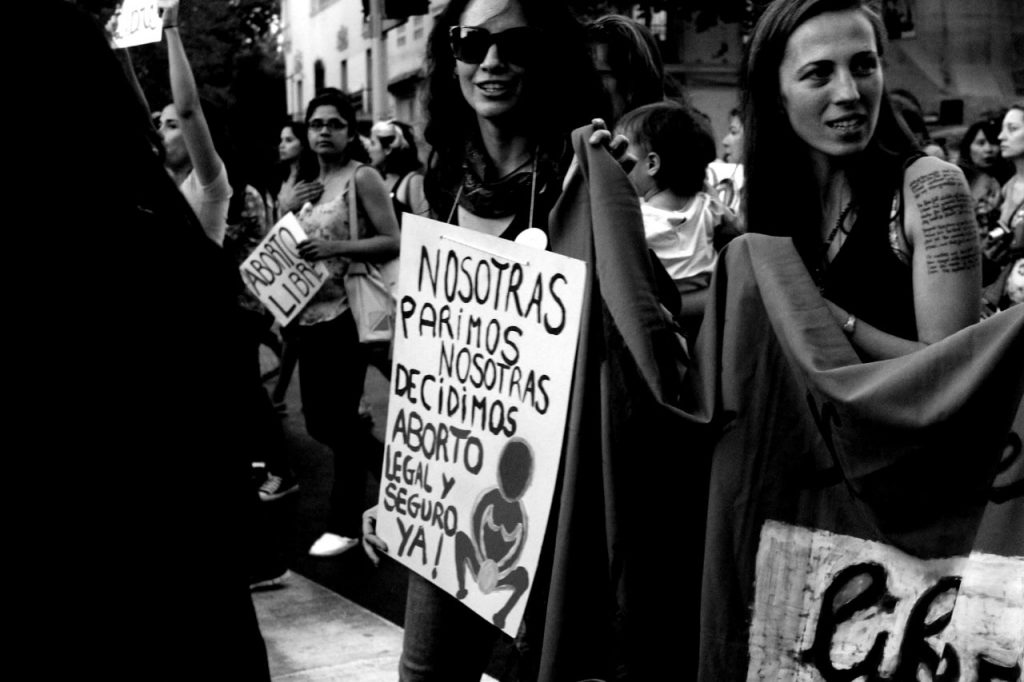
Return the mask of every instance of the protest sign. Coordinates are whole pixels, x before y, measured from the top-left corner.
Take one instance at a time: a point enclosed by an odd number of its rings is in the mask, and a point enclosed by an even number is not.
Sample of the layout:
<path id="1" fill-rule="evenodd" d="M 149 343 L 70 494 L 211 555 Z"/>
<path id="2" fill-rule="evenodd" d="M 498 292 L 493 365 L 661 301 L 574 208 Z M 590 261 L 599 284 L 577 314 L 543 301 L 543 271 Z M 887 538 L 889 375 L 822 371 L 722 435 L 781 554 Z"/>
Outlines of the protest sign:
<path id="1" fill-rule="evenodd" d="M 120 7 L 111 20 L 111 31 L 114 47 L 123 48 L 158 42 L 162 39 L 162 19 L 158 8 L 159 0 L 124 0 Z"/>
<path id="2" fill-rule="evenodd" d="M 282 326 L 292 321 L 303 309 L 328 279 L 327 268 L 320 262 L 307 262 L 298 255 L 297 245 L 306 238 L 306 234 L 293 214 L 289 213 L 280 220 L 239 267 L 243 280 L 256 297 L 264 304 Z"/>
<path id="3" fill-rule="evenodd" d="M 511 636 L 518 630 L 539 558 L 559 466 L 581 314 L 586 268 L 584 262 L 406 213 L 403 222 L 395 347 L 376 533 L 388 544 L 391 556 L 450 593 Z"/>

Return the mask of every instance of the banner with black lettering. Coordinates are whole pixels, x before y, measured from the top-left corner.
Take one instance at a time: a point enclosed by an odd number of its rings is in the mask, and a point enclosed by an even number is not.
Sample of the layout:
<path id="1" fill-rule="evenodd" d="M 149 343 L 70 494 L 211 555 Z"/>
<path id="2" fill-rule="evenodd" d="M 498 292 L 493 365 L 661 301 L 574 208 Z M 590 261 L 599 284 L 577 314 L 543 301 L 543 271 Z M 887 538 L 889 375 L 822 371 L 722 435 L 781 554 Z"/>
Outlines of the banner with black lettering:
<path id="1" fill-rule="evenodd" d="M 248 287 L 282 326 L 286 325 L 299 315 L 303 309 L 328 280 L 329 274 L 323 262 L 308 262 L 298 254 L 297 245 L 308 237 L 293 213 L 288 213 L 270 229 L 265 237 L 239 267 L 243 280 Z"/>
<path id="2" fill-rule="evenodd" d="M 392 557 L 432 581 L 511 636 L 517 632 L 532 585 L 549 516 L 561 454 L 580 323 L 586 268 L 584 262 L 407 213 L 403 219 L 396 332 L 377 528 Z"/>
<path id="3" fill-rule="evenodd" d="M 697 350 L 702 382 L 714 395 L 717 436 L 713 449 L 701 600 L 700 679 L 705 681 L 958 680 L 1020 680 L 1024 657 L 1024 408 L 1024 306 L 1001 313 L 905 357 L 862 363 L 834 320 L 789 239 L 747 234 L 731 244 L 719 264 Z"/>

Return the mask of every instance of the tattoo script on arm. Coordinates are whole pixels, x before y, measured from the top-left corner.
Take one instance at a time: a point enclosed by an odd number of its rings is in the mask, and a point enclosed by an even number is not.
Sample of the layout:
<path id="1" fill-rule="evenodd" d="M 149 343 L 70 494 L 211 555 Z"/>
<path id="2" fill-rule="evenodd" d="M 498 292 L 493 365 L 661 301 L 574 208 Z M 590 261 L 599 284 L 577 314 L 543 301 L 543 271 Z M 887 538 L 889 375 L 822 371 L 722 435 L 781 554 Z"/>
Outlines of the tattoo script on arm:
<path id="1" fill-rule="evenodd" d="M 965 190 L 960 172 L 947 168 L 928 172 L 910 181 L 910 188 L 919 209 L 927 274 L 954 273 L 970 270 L 979 266 L 979 253 L 970 195 Z"/>

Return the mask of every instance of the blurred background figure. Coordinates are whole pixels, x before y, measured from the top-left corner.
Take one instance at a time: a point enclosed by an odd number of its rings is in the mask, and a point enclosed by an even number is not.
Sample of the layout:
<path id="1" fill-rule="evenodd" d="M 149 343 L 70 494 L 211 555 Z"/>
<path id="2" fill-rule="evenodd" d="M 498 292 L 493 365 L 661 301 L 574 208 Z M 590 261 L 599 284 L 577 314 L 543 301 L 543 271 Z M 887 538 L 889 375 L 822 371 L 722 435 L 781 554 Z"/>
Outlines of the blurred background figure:
<path id="1" fill-rule="evenodd" d="M 979 237 L 984 241 L 989 232 L 997 227 L 1001 205 L 1001 187 L 994 177 L 972 166 L 963 166 L 962 170 L 970 188 L 974 204 L 979 233 Z"/>
<path id="2" fill-rule="evenodd" d="M 602 16 L 586 25 L 586 30 L 592 58 L 608 99 L 605 121 L 611 130 L 623 114 L 639 106 L 664 100 L 666 94 L 666 77 L 659 49 L 654 38 L 646 27 L 631 18 L 615 14 Z"/>
<path id="3" fill-rule="evenodd" d="M 984 313 L 989 314 L 1024 302 L 1024 102 L 1017 102 L 1012 105 L 1004 116 L 998 138 L 1002 158 L 1012 164 L 1015 172 L 1002 188 L 1002 202 L 997 226 L 988 236 L 984 245 L 985 261 L 995 273 L 993 282 L 986 287 L 983 297 Z"/>
<path id="4" fill-rule="evenodd" d="M 318 181 L 319 167 L 317 160 L 310 147 L 305 122 L 289 120 L 281 126 L 278 153 L 279 160 L 276 187 L 271 187 L 271 191 L 275 194 L 276 204 L 275 222 L 288 213 L 297 213 L 304 204 L 318 201 L 323 192 L 323 185 Z"/>
<path id="5" fill-rule="evenodd" d="M 996 118 L 988 117 L 974 122 L 968 127 L 959 143 L 957 164 L 962 168 L 971 167 L 993 176 L 1000 185 L 1006 183 L 1014 173 L 1013 164 L 1001 157 L 999 136 L 1002 123 L 1002 116 Z"/>
<path id="6" fill-rule="evenodd" d="M 276 222 L 289 213 L 296 213 L 308 202 L 317 202 L 323 192 L 323 186 L 319 181 L 319 164 L 310 147 L 305 122 L 288 119 L 281 127 L 278 148 L 278 164 L 274 183 L 269 190 L 273 200 L 272 223 Z M 280 328 L 281 345 L 279 355 L 279 372 L 271 394 L 272 403 L 277 411 L 282 414 L 287 410 L 285 398 L 298 358 L 298 337 L 295 324 Z"/>
<path id="7" fill-rule="evenodd" d="M 722 147 L 723 149 L 722 160 L 729 163 L 742 164 L 743 130 L 743 124 L 739 108 L 733 108 L 729 114 L 729 122 L 727 134 L 722 138 Z"/>
<path id="8" fill-rule="evenodd" d="M 367 147 L 371 162 L 383 176 L 394 206 L 400 225 L 402 213 L 407 212 L 419 215 L 427 215 L 429 210 L 423 190 L 423 167 L 420 158 L 413 128 L 408 123 L 392 120 L 377 122 L 372 126 Z"/>
<path id="9" fill-rule="evenodd" d="M 721 141 L 723 151 L 721 160 L 712 160 L 707 167 L 707 186 L 715 195 L 737 217 L 737 227 L 742 230 L 742 198 L 744 182 L 743 152 L 744 144 L 744 126 L 740 109 L 734 107 L 729 113 L 728 131 Z"/>

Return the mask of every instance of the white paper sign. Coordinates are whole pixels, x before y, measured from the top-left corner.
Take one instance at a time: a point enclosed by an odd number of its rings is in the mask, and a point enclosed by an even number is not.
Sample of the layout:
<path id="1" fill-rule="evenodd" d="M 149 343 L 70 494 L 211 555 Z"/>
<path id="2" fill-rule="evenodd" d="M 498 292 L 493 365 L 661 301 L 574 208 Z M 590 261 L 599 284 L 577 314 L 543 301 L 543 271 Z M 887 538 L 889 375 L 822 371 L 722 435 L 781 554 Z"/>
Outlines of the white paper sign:
<path id="1" fill-rule="evenodd" d="M 757 558 L 757 576 L 749 643 L 748 682 L 786 681 L 821 682 L 833 679 L 858 680 L 956 680 L 962 682 L 1018 679 L 1024 662 L 1024 557 L 1008 557 L 976 552 L 960 557 L 920 559 L 878 542 L 770 521 L 763 526 Z M 927 677 L 918 677 L 919 671 L 928 671 Z"/>
<path id="2" fill-rule="evenodd" d="M 162 39 L 162 20 L 158 8 L 159 0 L 125 0 L 112 19 L 112 37 L 115 48 L 123 48 L 158 42 Z"/>
<path id="3" fill-rule="evenodd" d="M 397 322 L 377 528 L 394 558 L 441 587 L 511 636 L 518 630 L 536 570 L 559 467 L 578 337 L 586 270 L 584 262 L 410 214 L 403 217 Z"/>
<path id="4" fill-rule="evenodd" d="M 277 223 L 239 267 L 243 280 L 256 297 L 264 304 L 282 326 L 292 321 L 328 280 L 328 271 L 322 262 L 307 262 L 298 255 L 297 245 L 308 237 L 293 214 L 289 213 Z"/>

